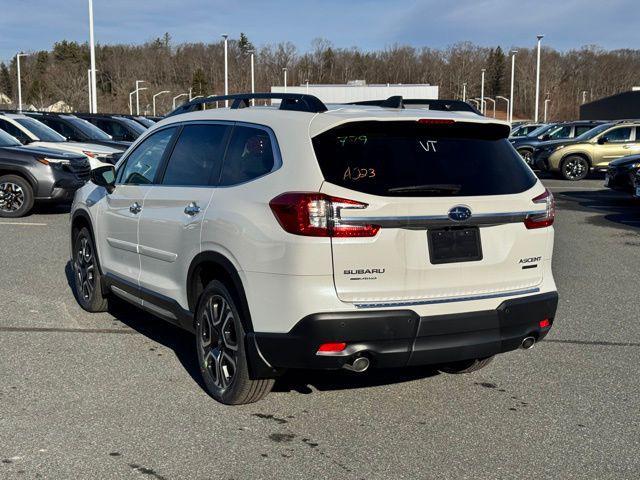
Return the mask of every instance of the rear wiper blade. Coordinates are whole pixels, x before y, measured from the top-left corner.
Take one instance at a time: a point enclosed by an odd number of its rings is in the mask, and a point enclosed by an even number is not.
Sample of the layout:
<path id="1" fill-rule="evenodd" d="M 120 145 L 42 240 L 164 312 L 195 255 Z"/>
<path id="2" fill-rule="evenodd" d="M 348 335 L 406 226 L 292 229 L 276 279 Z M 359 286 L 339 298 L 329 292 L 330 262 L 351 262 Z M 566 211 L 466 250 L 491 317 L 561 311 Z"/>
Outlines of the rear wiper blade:
<path id="1" fill-rule="evenodd" d="M 392 193 L 417 193 L 421 192 L 438 193 L 447 193 L 454 194 L 458 193 L 461 189 L 461 185 L 453 184 L 427 184 L 423 185 L 419 185 L 402 187 L 397 187 L 388 189 L 387 192 Z"/>

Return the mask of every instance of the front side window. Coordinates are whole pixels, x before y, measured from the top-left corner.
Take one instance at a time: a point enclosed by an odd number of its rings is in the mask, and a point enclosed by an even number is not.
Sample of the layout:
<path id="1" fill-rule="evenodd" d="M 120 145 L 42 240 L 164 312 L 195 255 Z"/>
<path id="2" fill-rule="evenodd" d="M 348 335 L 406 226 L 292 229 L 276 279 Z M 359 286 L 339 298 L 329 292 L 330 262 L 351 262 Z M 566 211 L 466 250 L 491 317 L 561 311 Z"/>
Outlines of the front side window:
<path id="1" fill-rule="evenodd" d="M 608 132 L 604 135 L 608 142 L 613 143 L 627 142 L 631 139 L 632 127 L 624 127 L 618 128 L 612 130 Z"/>
<path id="2" fill-rule="evenodd" d="M 595 127 L 587 125 L 585 126 L 576 126 L 575 129 L 575 137 L 576 137 L 580 136 L 594 128 Z"/>
<path id="3" fill-rule="evenodd" d="M 27 129 L 40 140 L 48 142 L 65 142 L 67 139 L 54 130 L 37 120 L 29 117 L 24 118 L 16 118 L 16 122 L 18 123 Z"/>
<path id="4" fill-rule="evenodd" d="M 560 126 L 553 129 L 547 133 L 548 137 L 548 139 L 562 139 L 569 138 L 571 134 L 571 126 Z"/>
<path id="5" fill-rule="evenodd" d="M 128 157 L 125 164 L 121 168 L 121 172 L 118 176 L 120 184 L 153 184 L 165 151 L 176 129 L 175 127 L 170 127 L 153 134 L 141 142 L 136 148 Z"/>
<path id="6" fill-rule="evenodd" d="M 236 126 L 233 131 L 225 159 L 220 184 L 224 186 L 235 185 L 253 180 L 266 174 L 273 170 L 275 163 L 272 145 L 269 134 L 264 130 L 252 127 Z"/>
<path id="7" fill-rule="evenodd" d="M 22 144 L 26 144 L 32 141 L 30 137 L 25 133 L 17 127 L 10 122 L 1 118 L 0 119 L 0 129 L 19 140 Z"/>
<path id="8" fill-rule="evenodd" d="M 162 184 L 167 185 L 202 186 L 209 185 L 212 175 L 219 172 L 224 152 L 225 140 L 227 136 L 228 127 L 224 125 L 203 124 L 201 125 L 188 125 L 184 127 L 176 143 L 168 163 L 163 179 Z"/>

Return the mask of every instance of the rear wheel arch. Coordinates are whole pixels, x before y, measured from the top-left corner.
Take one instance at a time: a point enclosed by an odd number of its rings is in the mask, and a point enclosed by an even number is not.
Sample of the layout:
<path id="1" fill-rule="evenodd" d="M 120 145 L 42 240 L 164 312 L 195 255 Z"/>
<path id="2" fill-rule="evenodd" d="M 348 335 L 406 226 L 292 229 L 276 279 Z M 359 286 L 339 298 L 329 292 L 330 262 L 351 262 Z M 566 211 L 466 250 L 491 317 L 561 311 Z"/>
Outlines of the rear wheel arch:
<path id="1" fill-rule="evenodd" d="M 233 297 L 240 311 L 242 324 L 246 332 L 252 332 L 254 331 L 247 299 L 242 281 L 237 270 L 231 261 L 226 257 L 218 252 L 208 251 L 199 254 L 194 258 L 189 268 L 187 278 L 187 288 L 188 306 L 190 311 L 195 313 L 200 295 L 212 280 L 217 280 L 223 283 Z"/>

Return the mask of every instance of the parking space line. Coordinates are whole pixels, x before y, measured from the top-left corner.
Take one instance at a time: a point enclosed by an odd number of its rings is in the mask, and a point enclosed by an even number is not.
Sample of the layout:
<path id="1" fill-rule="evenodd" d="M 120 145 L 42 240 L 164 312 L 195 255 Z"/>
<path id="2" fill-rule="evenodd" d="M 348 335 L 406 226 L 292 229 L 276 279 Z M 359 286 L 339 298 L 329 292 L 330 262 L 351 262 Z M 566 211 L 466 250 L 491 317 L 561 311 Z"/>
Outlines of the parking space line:
<path id="1" fill-rule="evenodd" d="M 93 329 L 75 328 L 53 327 L 4 327 L 0 326 L 0 332 L 39 332 L 72 333 L 86 333 L 109 334 L 128 334 L 132 335 L 139 334 L 136 330 L 130 329 Z"/>
<path id="2" fill-rule="evenodd" d="M 0 222 L 0 225 L 21 226 L 48 226 L 48 224 L 44 223 L 24 222 Z"/>

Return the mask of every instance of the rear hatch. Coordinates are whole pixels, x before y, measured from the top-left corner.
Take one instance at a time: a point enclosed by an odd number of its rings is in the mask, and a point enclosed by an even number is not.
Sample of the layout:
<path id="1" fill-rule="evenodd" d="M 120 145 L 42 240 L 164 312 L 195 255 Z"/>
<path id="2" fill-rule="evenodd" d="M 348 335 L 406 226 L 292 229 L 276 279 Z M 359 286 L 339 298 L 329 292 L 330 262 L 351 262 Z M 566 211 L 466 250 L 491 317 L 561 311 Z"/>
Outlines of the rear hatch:
<path id="1" fill-rule="evenodd" d="M 548 228 L 536 228 L 533 223 L 527 228 L 524 221 L 531 212 L 545 212 L 545 205 L 531 201 L 545 191 L 535 176 L 507 141 L 508 127 L 502 124 L 492 124 L 415 119 L 398 121 L 362 121 L 346 123 L 313 137 L 315 153 L 325 179 L 320 192 L 334 198 L 336 222 L 345 225 L 371 225 L 375 235 L 334 237 L 332 243 L 335 288 L 340 299 L 347 302 L 376 305 L 409 302 L 435 303 L 457 299 L 480 298 L 534 290 L 543 280 L 542 262 L 549 238 Z M 360 203 L 348 204 L 338 199 L 346 199 Z"/>

